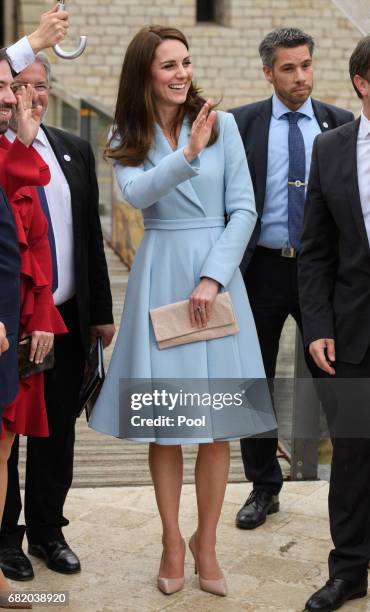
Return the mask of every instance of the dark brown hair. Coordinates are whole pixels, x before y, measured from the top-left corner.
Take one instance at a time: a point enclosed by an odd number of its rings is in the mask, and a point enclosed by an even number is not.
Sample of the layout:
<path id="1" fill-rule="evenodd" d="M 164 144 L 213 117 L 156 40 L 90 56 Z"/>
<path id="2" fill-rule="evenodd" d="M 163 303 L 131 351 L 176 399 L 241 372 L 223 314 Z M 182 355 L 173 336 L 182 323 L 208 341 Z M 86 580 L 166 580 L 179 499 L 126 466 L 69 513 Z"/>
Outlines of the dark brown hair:
<path id="1" fill-rule="evenodd" d="M 181 31 L 175 28 L 154 25 L 142 28 L 131 41 L 126 51 L 121 72 L 114 121 L 113 132 L 105 152 L 105 157 L 117 160 L 120 164 L 128 166 L 136 166 L 144 161 L 152 144 L 154 136 L 154 126 L 156 119 L 155 104 L 152 91 L 151 78 L 151 68 L 157 47 L 165 40 L 170 39 L 181 41 L 189 49 L 187 39 Z M 180 106 L 178 115 L 172 129 L 174 133 L 186 114 L 192 124 L 206 100 L 200 95 L 200 91 L 192 81 L 189 89 L 185 103 Z M 217 139 L 218 135 L 217 125 L 215 122 L 208 146 L 212 145 Z M 118 144 L 112 147 L 112 141 L 118 138 Z"/>
<path id="2" fill-rule="evenodd" d="M 311 58 L 314 50 L 314 41 L 311 36 L 298 28 L 290 27 L 280 27 L 270 32 L 261 42 L 259 46 L 259 52 L 263 65 L 269 66 L 267 68 L 273 69 L 277 48 L 292 48 L 307 45 Z"/>
<path id="3" fill-rule="evenodd" d="M 10 68 L 10 62 L 8 57 L 6 53 L 6 49 L 4 48 L 0 48 L 0 61 L 6 61 Z"/>
<path id="4" fill-rule="evenodd" d="M 358 75 L 370 82 L 370 35 L 367 35 L 359 41 L 349 60 L 349 71 L 352 83 L 353 86 L 358 96 L 358 97 L 362 99 L 362 95 L 355 85 L 354 81 L 354 77 Z"/>

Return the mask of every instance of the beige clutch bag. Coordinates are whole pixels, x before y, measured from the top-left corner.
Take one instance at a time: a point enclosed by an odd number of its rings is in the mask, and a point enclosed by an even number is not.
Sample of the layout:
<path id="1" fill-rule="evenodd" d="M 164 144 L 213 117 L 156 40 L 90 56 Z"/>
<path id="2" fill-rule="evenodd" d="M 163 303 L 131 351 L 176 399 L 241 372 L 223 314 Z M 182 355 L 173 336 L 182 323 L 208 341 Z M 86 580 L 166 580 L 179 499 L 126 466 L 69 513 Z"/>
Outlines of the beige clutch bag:
<path id="1" fill-rule="evenodd" d="M 184 344 L 223 337 L 230 335 L 235 335 L 239 330 L 236 320 L 229 292 L 225 292 L 218 294 L 214 302 L 212 312 L 212 316 L 206 328 L 196 328 L 191 326 L 189 315 L 189 301 L 186 300 L 166 305 L 150 310 L 150 314 L 156 339 L 159 349 L 162 349 Z"/>

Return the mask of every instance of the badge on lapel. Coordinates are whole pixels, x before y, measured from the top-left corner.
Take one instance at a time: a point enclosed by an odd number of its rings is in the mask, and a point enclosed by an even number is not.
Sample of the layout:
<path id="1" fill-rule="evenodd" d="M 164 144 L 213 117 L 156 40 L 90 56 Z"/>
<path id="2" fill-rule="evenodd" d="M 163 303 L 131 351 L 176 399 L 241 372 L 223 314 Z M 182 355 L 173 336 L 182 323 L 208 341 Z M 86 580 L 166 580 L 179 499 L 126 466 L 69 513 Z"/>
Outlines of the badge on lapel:
<path id="1" fill-rule="evenodd" d="M 63 155 L 65 161 L 70 162 L 71 160 L 71 159 L 70 155 L 66 154 L 64 154 L 64 157 Z"/>

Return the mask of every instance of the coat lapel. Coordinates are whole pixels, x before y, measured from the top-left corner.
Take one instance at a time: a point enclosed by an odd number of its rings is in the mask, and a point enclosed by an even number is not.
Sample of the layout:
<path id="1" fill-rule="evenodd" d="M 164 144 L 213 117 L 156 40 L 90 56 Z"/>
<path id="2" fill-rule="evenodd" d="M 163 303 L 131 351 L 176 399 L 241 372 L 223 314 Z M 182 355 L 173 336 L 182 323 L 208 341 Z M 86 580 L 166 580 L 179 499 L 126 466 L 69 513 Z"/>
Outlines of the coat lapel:
<path id="1" fill-rule="evenodd" d="M 348 200 L 351 206 L 354 219 L 361 237 L 369 249 L 369 241 L 367 235 L 361 204 L 358 182 L 357 165 L 357 140 L 360 123 L 360 117 L 355 121 L 344 125 L 338 132 L 338 136 L 342 152 L 341 158 L 342 162 L 342 175 L 345 183 Z"/>
<path id="2" fill-rule="evenodd" d="M 158 124 L 155 124 L 155 141 L 148 154 L 148 158 L 153 165 L 155 166 L 166 156 L 172 153 L 173 151 L 169 143 Z M 195 191 L 190 179 L 177 185 L 176 190 L 205 214 L 204 208 Z M 178 144 L 178 149 L 179 149 L 185 146 L 188 140 L 190 132 L 190 127 L 187 119 L 185 119 L 180 132 Z"/>

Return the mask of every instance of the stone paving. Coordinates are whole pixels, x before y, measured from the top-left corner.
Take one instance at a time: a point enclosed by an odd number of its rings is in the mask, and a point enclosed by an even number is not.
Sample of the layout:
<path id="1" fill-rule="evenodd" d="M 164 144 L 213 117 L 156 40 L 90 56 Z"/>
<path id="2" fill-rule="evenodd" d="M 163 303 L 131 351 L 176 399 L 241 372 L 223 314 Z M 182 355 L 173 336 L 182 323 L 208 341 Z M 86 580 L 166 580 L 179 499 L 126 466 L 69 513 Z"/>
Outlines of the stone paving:
<path id="1" fill-rule="evenodd" d="M 229 585 L 229 597 L 222 598 L 199 591 L 189 551 L 186 558 L 186 585 L 183 591 L 170 596 L 163 595 L 156 589 L 156 579 L 161 551 L 161 535 L 160 522 L 155 509 L 154 493 L 152 486 L 72 489 L 66 505 L 66 513 L 72 522 L 64 532 L 72 547 L 81 558 L 82 574 L 66 576 L 48 570 L 41 561 L 34 559 L 35 579 L 28 583 L 13 583 L 14 587 L 29 591 L 70 591 L 69 612 L 150 612 L 168 610 L 182 612 L 300 612 L 311 593 L 323 584 L 327 575 L 326 559 L 330 546 L 330 539 L 327 516 L 327 500 L 328 486 L 326 482 L 285 483 L 281 496 L 281 511 L 269 517 L 265 525 L 253 531 L 241 531 L 234 527 L 235 514 L 250 490 L 250 484 L 228 484 L 227 491 L 218 533 L 218 556 Z M 189 538 L 196 524 L 196 513 L 194 485 L 185 485 L 182 494 L 181 521 L 184 537 Z M 343 611 L 370 612 L 370 600 L 365 598 L 345 605 Z M 56 610 L 56 606 L 43 606 L 42 610 L 50 612 Z"/>

